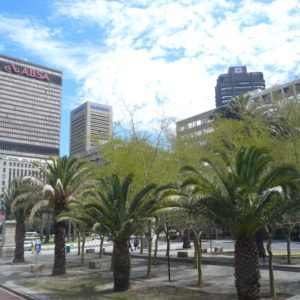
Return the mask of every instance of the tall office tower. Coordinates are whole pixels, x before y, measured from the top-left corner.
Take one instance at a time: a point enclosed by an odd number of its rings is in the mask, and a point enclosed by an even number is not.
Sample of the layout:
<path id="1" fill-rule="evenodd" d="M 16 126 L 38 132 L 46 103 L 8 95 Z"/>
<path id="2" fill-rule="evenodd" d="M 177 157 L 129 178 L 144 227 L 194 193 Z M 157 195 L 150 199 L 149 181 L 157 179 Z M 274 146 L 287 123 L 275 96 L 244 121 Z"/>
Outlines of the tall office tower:
<path id="1" fill-rule="evenodd" d="M 59 155 L 60 129 L 61 93 L 62 85 L 62 72 L 25 61 L 2 55 L 0 55 L 0 155 L 8 155 L 21 157 L 45 159 L 52 155 Z"/>
<path id="2" fill-rule="evenodd" d="M 223 74 L 219 75 L 215 89 L 215 93 L 216 107 L 219 107 L 229 102 L 232 97 L 240 95 L 245 93 L 251 91 L 258 89 L 265 89 L 265 81 L 262 72 L 253 72 L 247 73 L 247 69 L 246 66 L 236 66 L 234 67 L 230 67 L 227 74 Z"/>
<path id="3" fill-rule="evenodd" d="M 88 155 L 92 151 L 90 150 L 96 149 L 99 143 L 101 144 L 107 142 L 110 138 L 112 134 L 112 107 L 110 106 L 92 102 L 86 102 L 71 111 L 70 120 L 70 156 L 80 156 L 84 157 Z"/>

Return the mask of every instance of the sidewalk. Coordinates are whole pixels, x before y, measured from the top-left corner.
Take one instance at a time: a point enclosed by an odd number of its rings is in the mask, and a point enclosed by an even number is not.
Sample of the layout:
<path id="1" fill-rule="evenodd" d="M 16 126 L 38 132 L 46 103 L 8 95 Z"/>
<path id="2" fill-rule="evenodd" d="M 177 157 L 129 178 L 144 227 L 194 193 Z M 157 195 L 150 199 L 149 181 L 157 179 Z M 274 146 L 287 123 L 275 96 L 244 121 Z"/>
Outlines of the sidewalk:
<path id="1" fill-rule="evenodd" d="M 205 287 L 199 288 L 195 287 L 197 273 L 192 264 L 194 251 L 193 249 L 184 250 L 177 244 L 171 244 L 170 258 L 171 264 L 171 283 L 168 282 L 167 261 L 165 245 L 160 245 L 158 256 L 159 263 L 153 267 L 152 271 L 153 275 L 151 279 L 145 279 L 147 250 L 141 255 L 138 250 L 131 252 L 132 260 L 131 280 L 132 288 L 141 287 L 147 288 L 152 287 L 157 289 L 161 286 L 170 285 L 187 289 L 196 289 L 203 292 L 214 293 L 221 293 L 231 295 L 235 295 L 234 279 L 233 256 L 226 254 L 203 254 L 203 279 L 205 283 Z M 20 281 L 29 278 L 34 278 L 34 274 L 30 272 L 30 266 L 35 263 L 35 256 L 30 252 L 26 252 L 26 264 L 11 264 L 11 259 L 0 258 L 0 266 L 1 270 L 0 279 L 0 283 L 25 295 L 25 299 L 36 299 L 47 300 L 53 297 L 49 294 L 26 287 L 20 285 Z M 99 259 L 97 254 L 90 254 L 86 255 L 86 263 L 84 268 L 79 268 L 79 258 L 76 254 L 76 249 L 72 249 L 71 253 L 67 255 L 67 259 L 68 265 L 72 264 L 72 268 L 68 268 L 66 278 L 80 278 L 83 276 L 94 276 L 100 273 L 104 276 L 109 277 L 111 281 L 110 287 L 112 287 L 112 273 L 108 271 L 110 267 L 112 245 L 106 242 L 105 247 L 107 254 L 103 258 Z M 298 272 L 300 272 L 300 266 L 299 259 L 291 266 L 287 266 L 276 261 L 276 266 L 281 267 L 288 267 L 283 271 L 275 271 L 275 277 L 277 292 L 293 296 L 288 299 L 293 300 L 300 299 L 300 278 Z M 44 250 L 40 255 L 40 263 L 46 266 L 45 270 L 39 274 L 38 281 L 47 280 L 52 281 L 51 272 L 53 264 L 53 252 Z M 261 274 L 261 290 L 264 292 L 268 291 L 268 273 L 266 265 L 262 263 Z M 101 270 L 94 270 L 88 269 L 87 265 L 90 260 L 99 260 L 101 264 Z M 177 258 L 177 251 L 188 251 L 188 258 Z M 94 243 L 87 246 L 87 248 L 94 247 L 98 250 L 98 245 Z"/>

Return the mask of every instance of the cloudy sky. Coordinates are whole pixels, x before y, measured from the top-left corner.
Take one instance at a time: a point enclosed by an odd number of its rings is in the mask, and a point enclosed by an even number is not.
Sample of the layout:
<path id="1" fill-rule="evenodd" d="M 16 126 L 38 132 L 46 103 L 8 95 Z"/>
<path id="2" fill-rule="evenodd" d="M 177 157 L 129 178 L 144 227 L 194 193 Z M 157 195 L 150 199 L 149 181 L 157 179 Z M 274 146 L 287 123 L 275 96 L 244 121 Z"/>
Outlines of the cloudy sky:
<path id="1" fill-rule="evenodd" d="M 267 87 L 300 77 L 300 0 L 247 0 L 243 1 L 225 0 L 28 0 L 0 0 L 0 53 L 47 65 L 62 70 L 64 74 L 62 108 L 61 154 L 68 154 L 69 128 L 69 111 L 86 100 L 95 101 L 113 106 L 113 118 L 115 122 L 127 119 L 126 107 L 129 112 L 139 107 L 135 121 L 141 121 L 144 127 L 149 128 L 155 124 L 155 119 L 163 114 L 178 120 L 215 108 L 214 89 L 218 75 L 227 72 L 229 66 L 246 65 L 249 71 L 263 71 Z"/>

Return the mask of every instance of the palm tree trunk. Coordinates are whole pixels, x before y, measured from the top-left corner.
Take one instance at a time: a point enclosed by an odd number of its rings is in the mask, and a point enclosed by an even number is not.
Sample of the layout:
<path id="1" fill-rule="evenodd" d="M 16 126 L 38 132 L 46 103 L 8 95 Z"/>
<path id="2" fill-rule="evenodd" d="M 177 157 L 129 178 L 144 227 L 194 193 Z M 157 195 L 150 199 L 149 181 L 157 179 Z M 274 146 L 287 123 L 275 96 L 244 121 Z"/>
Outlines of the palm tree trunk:
<path id="1" fill-rule="evenodd" d="M 291 231 L 289 228 L 288 230 L 286 238 L 287 236 L 287 263 L 290 264 L 291 264 Z"/>
<path id="2" fill-rule="evenodd" d="M 81 237 L 79 231 L 77 231 L 77 244 L 78 248 L 77 255 L 79 256 L 81 253 Z"/>
<path id="3" fill-rule="evenodd" d="M 185 229 L 184 231 L 183 238 L 183 249 L 186 249 L 191 248 L 190 237 L 190 231 L 189 229 Z"/>
<path id="4" fill-rule="evenodd" d="M 271 247 L 272 240 L 272 236 L 271 238 L 270 236 L 267 244 L 268 258 L 269 276 L 270 294 L 271 297 L 276 297 L 275 284 L 273 268 L 273 255 Z"/>
<path id="5" fill-rule="evenodd" d="M 249 300 L 260 299 L 260 284 L 259 282 L 260 276 L 257 245 L 254 238 L 248 238 L 238 237 L 235 244 L 235 283 L 239 300 Z"/>
<path id="6" fill-rule="evenodd" d="M 85 251 L 85 245 L 86 237 L 85 239 L 85 234 L 83 231 L 82 236 L 82 242 L 81 257 L 81 262 L 80 266 L 83 267 L 84 263 Z"/>
<path id="7" fill-rule="evenodd" d="M 143 236 L 141 234 L 140 239 L 141 243 L 140 254 L 143 254 L 144 246 Z"/>
<path id="8" fill-rule="evenodd" d="M 45 243 L 49 243 L 50 239 L 50 232 L 51 224 L 50 219 L 51 221 L 51 217 L 50 213 L 47 213 L 46 229 Z"/>
<path id="9" fill-rule="evenodd" d="M 201 244 L 200 239 L 201 237 L 201 233 L 198 235 L 196 231 L 192 230 L 193 236 L 194 236 L 194 240 L 195 256 L 195 260 L 197 269 L 198 277 L 197 285 L 200 286 L 201 286 L 203 282 L 202 281 L 202 273 L 201 262 L 202 264 L 201 257 Z"/>
<path id="10" fill-rule="evenodd" d="M 99 254 L 99 258 L 101 258 L 103 254 L 103 248 L 104 240 L 104 236 L 102 235 L 100 235 L 100 247 Z"/>
<path id="11" fill-rule="evenodd" d="M 156 234 L 155 244 L 154 253 L 153 260 L 153 264 L 156 264 L 157 257 L 158 247 L 159 235 L 161 234 L 157 233 Z"/>
<path id="12" fill-rule="evenodd" d="M 127 241 L 124 242 L 120 243 L 118 243 L 114 242 L 114 246 L 112 256 L 113 271 L 114 283 L 114 291 L 127 291 L 130 285 L 130 259 L 129 250 L 127 245 Z"/>
<path id="13" fill-rule="evenodd" d="M 54 230 L 55 236 L 55 245 L 54 256 L 55 254 L 52 276 L 62 275 L 66 274 L 66 262 L 65 241 L 65 230 L 66 226 L 65 222 L 59 222 L 55 221 Z M 55 218 L 54 218 L 56 221 L 56 218 L 59 214 L 60 213 L 65 210 L 63 207 L 57 205 L 57 207 L 55 207 Z"/>
<path id="14" fill-rule="evenodd" d="M 71 232 L 71 228 L 72 224 L 71 221 L 68 221 L 67 230 L 67 242 L 69 243 L 70 242 Z"/>
<path id="15" fill-rule="evenodd" d="M 151 220 L 149 220 L 148 223 L 148 238 L 147 236 L 148 242 L 148 257 L 147 268 L 147 272 L 146 276 L 148 279 L 151 275 L 152 256 L 152 241 L 151 224 Z"/>
<path id="16" fill-rule="evenodd" d="M 43 241 L 44 233 L 44 215 L 45 214 L 41 213 L 40 220 L 40 239 L 41 243 Z"/>
<path id="17" fill-rule="evenodd" d="M 24 262 L 25 261 L 24 256 L 24 249 L 25 231 L 25 220 L 21 219 L 22 220 L 17 220 L 15 234 L 15 241 L 16 245 L 15 249 L 15 253 L 13 262 L 16 263 Z"/>

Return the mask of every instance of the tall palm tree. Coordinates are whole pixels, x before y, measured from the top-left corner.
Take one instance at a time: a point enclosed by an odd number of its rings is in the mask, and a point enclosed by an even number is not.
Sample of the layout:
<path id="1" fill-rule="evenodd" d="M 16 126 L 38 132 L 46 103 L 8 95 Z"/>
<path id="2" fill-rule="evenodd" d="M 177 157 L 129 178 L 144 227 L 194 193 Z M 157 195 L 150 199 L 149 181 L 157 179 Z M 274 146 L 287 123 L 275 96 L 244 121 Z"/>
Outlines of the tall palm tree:
<path id="1" fill-rule="evenodd" d="M 3 195 L 3 199 L 8 211 L 11 212 L 11 216 L 16 219 L 15 243 L 16 241 L 15 253 L 13 262 L 16 263 L 24 262 L 24 251 L 25 229 L 26 231 L 25 222 L 26 219 L 29 215 L 30 209 L 38 198 L 40 193 L 40 191 L 35 187 L 30 179 L 25 177 L 23 178 L 15 178 L 8 187 Z"/>
<path id="2" fill-rule="evenodd" d="M 114 244 L 112 258 L 112 262 L 114 281 L 114 291 L 124 291 L 129 288 L 130 270 L 130 259 L 128 245 L 127 243 L 131 235 L 137 231 L 142 220 L 150 216 L 154 209 L 156 202 L 154 197 L 150 197 L 150 194 L 156 186 L 152 184 L 146 186 L 135 194 L 131 195 L 131 188 L 133 181 L 133 175 L 129 174 L 121 180 L 116 174 L 108 178 L 101 179 L 98 186 L 89 194 L 93 200 L 92 203 L 86 205 L 86 208 L 93 208 L 92 214 L 98 217 L 103 226 L 110 230 Z"/>
<path id="3" fill-rule="evenodd" d="M 66 226 L 65 221 L 58 221 L 56 219 L 60 213 L 68 211 L 67 202 L 74 197 L 80 192 L 87 188 L 90 172 L 85 162 L 76 158 L 72 158 L 66 156 L 62 157 L 54 157 L 47 161 L 45 165 L 44 164 L 36 163 L 38 169 L 44 177 L 44 200 L 40 201 L 32 210 L 32 215 L 43 206 L 47 206 L 51 204 L 53 206 L 54 214 L 55 251 L 54 249 L 55 254 L 54 263 L 52 274 L 53 276 L 60 275 L 64 275 L 66 272 L 65 260 L 66 262 L 65 245 L 65 232 Z"/>
<path id="4" fill-rule="evenodd" d="M 216 222 L 228 227 L 236 237 L 235 250 L 235 274 L 237 293 L 239 299 L 259 299 L 260 295 L 259 288 L 260 287 L 259 280 L 260 276 L 258 260 L 258 252 L 255 240 L 255 233 L 264 226 L 269 216 L 276 215 L 273 211 L 283 209 L 283 207 L 278 200 L 280 195 L 287 185 L 296 188 L 293 180 L 300 178 L 298 173 L 292 166 L 274 166 L 271 158 L 267 151 L 255 147 L 251 147 L 246 149 L 242 148 L 238 150 L 235 161 L 229 161 L 224 154 L 221 160 L 212 161 L 208 160 L 203 160 L 203 169 L 199 171 L 192 167 L 185 167 L 181 170 L 188 176 L 183 182 L 182 187 L 190 192 L 193 196 L 198 198 L 200 203 L 205 207 Z M 284 205 L 284 209 L 289 208 Z"/>

